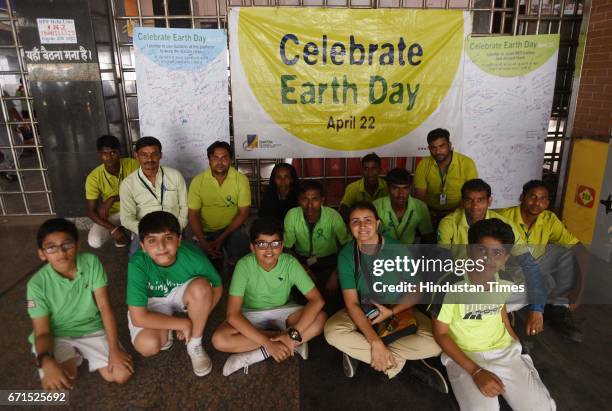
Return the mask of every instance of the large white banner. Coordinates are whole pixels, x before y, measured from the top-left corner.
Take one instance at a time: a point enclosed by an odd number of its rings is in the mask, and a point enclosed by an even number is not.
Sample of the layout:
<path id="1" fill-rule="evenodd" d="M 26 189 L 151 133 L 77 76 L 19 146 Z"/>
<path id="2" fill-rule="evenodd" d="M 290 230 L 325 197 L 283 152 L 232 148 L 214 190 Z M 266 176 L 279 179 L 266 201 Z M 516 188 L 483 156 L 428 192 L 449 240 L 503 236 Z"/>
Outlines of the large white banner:
<path id="1" fill-rule="evenodd" d="M 411 156 L 426 154 L 426 134 L 436 127 L 448 127 L 457 143 L 461 140 L 462 124 L 461 114 L 464 39 L 471 29 L 470 13 L 459 10 L 369 10 L 347 9 L 246 7 L 230 9 L 229 26 L 234 138 L 237 156 L 242 158 L 315 157 L 337 157 L 360 156 L 373 151 L 383 156 Z"/>
<path id="2" fill-rule="evenodd" d="M 162 142 L 163 163 L 180 170 L 188 181 L 209 165 L 205 149 L 216 140 L 229 141 L 229 115 L 227 57 L 227 39 L 224 30 L 147 28 L 139 27 L 134 30 L 134 41 L 138 90 L 138 104 L 141 136 L 154 136 Z"/>
<path id="3" fill-rule="evenodd" d="M 468 39 L 466 46 L 466 60 L 464 74 L 464 106 L 463 141 L 457 148 L 474 159 L 480 177 L 492 186 L 494 209 L 518 204 L 523 184 L 532 179 L 541 179 L 546 137 L 551 113 L 557 63 L 559 35 L 550 35 L 517 36 L 511 37 L 476 37 Z"/>

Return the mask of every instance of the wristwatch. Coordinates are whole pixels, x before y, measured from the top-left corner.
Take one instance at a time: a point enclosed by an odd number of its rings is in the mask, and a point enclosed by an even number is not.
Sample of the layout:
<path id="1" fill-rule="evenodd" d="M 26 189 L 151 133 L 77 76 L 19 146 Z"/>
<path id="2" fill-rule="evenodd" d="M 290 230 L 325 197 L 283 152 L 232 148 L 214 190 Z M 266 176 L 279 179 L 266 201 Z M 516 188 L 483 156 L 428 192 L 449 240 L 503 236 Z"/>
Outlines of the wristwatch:
<path id="1" fill-rule="evenodd" d="M 36 365 L 38 368 L 42 368 L 42 360 L 46 357 L 54 358 L 54 357 L 52 352 L 42 352 L 35 357 L 35 361 Z"/>
<path id="2" fill-rule="evenodd" d="M 299 342 L 302 342 L 302 337 L 298 330 L 294 328 L 289 328 L 287 329 L 288 335 L 292 340 Z"/>

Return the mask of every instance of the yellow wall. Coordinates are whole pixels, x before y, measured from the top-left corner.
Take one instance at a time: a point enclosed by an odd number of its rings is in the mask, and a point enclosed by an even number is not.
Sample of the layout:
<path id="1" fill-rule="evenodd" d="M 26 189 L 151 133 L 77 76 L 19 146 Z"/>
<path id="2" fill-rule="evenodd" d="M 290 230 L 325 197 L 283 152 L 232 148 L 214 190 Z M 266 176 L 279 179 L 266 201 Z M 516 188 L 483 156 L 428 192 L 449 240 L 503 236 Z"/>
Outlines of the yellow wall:
<path id="1" fill-rule="evenodd" d="M 608 152 L 608 143 L 585 139 L 575 140 L 573 147 L 563 210 L 563 221 L 567 227 L 582 243 L 590 244 L 593 236 L 600 195 L 600 190 L 603 182 Z M 594 205 L 591 209 L 580 205 L 576 200 L 577 190 L 580 185 L 595 189 Z"/>

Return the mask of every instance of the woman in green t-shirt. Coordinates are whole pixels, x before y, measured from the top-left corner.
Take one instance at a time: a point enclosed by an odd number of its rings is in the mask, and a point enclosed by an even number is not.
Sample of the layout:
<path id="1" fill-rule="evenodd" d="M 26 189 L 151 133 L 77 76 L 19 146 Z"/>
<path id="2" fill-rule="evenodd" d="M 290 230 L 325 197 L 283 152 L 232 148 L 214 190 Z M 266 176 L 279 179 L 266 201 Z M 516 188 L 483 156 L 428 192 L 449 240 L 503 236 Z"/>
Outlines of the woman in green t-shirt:
<path id="1" fill-rule="evenodd" d="M 414 314 L 418 327 L 416 333 L 400 337 L 389 343 L 385 343 L 374 327 L 394 315 L 411 308 L 412 304 L 404 303 L 384 305 L 369 301 L 364 296 L 371 287 L 366 277 L 369 264 L 362 263 L 375 257 L 385 257 L 397 242 L 383 237 L 379 234 L 380 219 L 374 206 L 367 202 L 358 202 L 349 210 L 349 227 L 354 239 L 343 248 L 338 257 L 338 271 L 345 307 L 330 318 L 325 325 L 325 336 L 329 344 L 342 351 L 344 372 L 347 377 L 354 377 L 358 360 L 366 363 L 379 372 L 384 372 L 390 378 L 395 377 L 402 369 L 407 360 L 419 360 L 439 355 L 441 350 L 434 340 L 431 331 L 431 322 L 428 317 L 414 309 Z M 440 372 L 423 362 L 413 362 L 408 369 L 418 378 L 439 391 L 448 392 L 448 387 Z"/>

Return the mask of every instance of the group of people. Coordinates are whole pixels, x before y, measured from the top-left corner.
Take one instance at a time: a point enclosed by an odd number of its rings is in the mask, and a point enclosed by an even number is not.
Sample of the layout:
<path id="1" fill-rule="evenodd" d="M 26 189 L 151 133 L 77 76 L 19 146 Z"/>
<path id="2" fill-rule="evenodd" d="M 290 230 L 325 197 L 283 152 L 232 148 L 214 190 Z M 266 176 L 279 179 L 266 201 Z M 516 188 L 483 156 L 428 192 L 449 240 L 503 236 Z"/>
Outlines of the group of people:
<path id="1" fill-rule="evenodd" d="M 461 409 L 496 409 L 499 394 L 515 409 L 555 409 L 555 404 L 522 346 L 508 313 L 529 305 L 523 338 L 541 333 L 545 319 L 566 337 L 579 342 L 583 336 L 570 315 L 578 305 L 585 266 L 575 263 L 573 255 L 580 245 L 549 208 L 549 192 L 545 183 L 536 179 L 525 184 L 517 206 L 502 210 L 491 211 L 491 187 L 478 177 L 473 160 L 453 150 L 448 131 L 436 128 L 427 135 L 430 156 L 418 163 L 414 179 L 406 169 L 395 168 L 381 178 L 381 159 L 373 152 L 362 159 L 363 178 L 348 185 L 338 211 L 325 205 L 325 188 L 316 180 L 299 181 L 295 169 L 287 162 L 275 165 L 255 220 L 248 224 L 251 196 L 248 178 L 231 166 L 233 152 L 229 143 L 217 141 L 206 149 L 210 167 L 192 180 L 188 188 L 179 170 L 160 165 L 162 146 L 155 137 L 143 137 L 135 143 L 135 158 L 120 158 L 120 142 L 113 136 L 101 136 L 96 145 L 102 163 L 88 175 L 85 186 L 89 215 L 94 222 L 87 239 L 93 249 L 112 239 L 116 247 L 129 247 L 127 298 L 129 331 L 134 349 L 145 358 L 170 348 L 176 339 L 184 341 L 196 375 L 205 376 L 212 371 L 212 363 L 202 344 L 207 322 L 223 295 L 223 282 L 218 267 L 225 267 L 230 277 L 225 321 L 210 334 L 214 349 L 231 354 L 222 368 L 225 376 L 271 357 L 278 363 L 296 354 L 308 359 L 308 341 L 323 333 L 328 343 L 342 352 L 344 375 L 353 377 L 360 361 L 392 378 L 405 368 L 412 375 L 442 392 L 449 392 L 446 378 L 431 359 L 439 356 Z M 37 236 L 39 257 L 47 263 L 28 282 L 28 310 L 34 329 L 30 339 L 44 389 L 70 389 L 82 358 L 106 380 L 123 384 L 134 372 L 133 361 L 118 341 L 115 321 L 109 303 L 106 274 L 98 258 L 89 253 L 79 253 L 78 230 L 66 219 L 50 219 L 41 226 Z M 420 293 L 395 292 L 382 295 L 372 288 L 372 269 L 377 260 L 390 260 L 404 256 L 416 257 L 412 244 L 437 244 L 454 259 L 462 252 L 454 246 L 468 245 L 463 251 L 468 258 L 487 261 L 481 270 L 468 270 L 462 275 L 437 274 L 437 280 L 484 286 L 487 293 L 467 297 L 450 291 L 436 301 Z M 518 277 L 525 280 L 528 292 L 516 294 L 494 292 L 493 284 L 509 284 Z M 385 282 L 404 280 L 417 283 L 432 273 L 403 273 L 388 269 Z M 564 246 L 553 252 L 540 247 L 549 243 Z"/>

